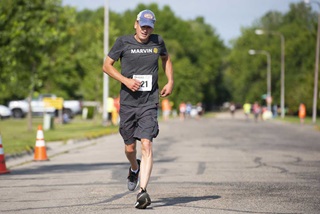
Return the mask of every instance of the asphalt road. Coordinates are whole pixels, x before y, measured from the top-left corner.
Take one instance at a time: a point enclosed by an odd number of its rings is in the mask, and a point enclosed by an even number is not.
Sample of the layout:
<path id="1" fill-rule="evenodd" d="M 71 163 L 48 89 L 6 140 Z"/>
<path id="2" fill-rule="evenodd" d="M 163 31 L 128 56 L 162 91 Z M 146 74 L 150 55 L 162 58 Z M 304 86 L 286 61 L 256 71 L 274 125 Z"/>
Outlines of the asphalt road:
<path id="1" fill-rule="evenodd" d="M 47 143 L 50 161 L 32 162 L 32 156 L 5 161 L 11 171 L 9 175 L 0 175 L 0 213 L 122 213 L 184 213 L 263 213 L 267 214 L 286 213 L 320 213 L 320 132 L 315 130 L 310 126 L 290 124 L 272 121 L 257 122 L 245 120 L 240 112 L 233 120 L 229 114 L 222 114 L 215 118 L 190 119 L 183 121 L 175 119 L 160 123 L 160 134 L 154 143 L 154 166 L 151 181 L 147 188 L 153 203 L 145 210 L 136 210 L 134 205 L 137 192 L 127 191 L 126 178 L 129 165 L 125 157 L 121 138 L 118 134 L 88 141 L 70 142 L 66 145 L 59 143 Z"/>

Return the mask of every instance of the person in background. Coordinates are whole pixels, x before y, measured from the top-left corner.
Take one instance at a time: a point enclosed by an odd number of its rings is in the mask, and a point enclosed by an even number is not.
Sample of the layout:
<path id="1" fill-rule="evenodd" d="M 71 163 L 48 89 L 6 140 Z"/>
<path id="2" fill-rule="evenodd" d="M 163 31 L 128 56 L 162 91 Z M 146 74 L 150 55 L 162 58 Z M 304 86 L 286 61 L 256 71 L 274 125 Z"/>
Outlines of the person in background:
<path id="1" fill-rule="evenodd" d="M 278 108 L 277 104 L 274 104 L 272 108 L 273 116 L 273 118 L 276 118 L 278 115 Z"/>
<path id="2" fill-rule="evenodd" d="M 234 116 L 236 108 L 235 104 L 232 102 L 229 107 L 229 108 L 232 118 L 234 118 Z"/>
<path id="3" fill-rule="evenodd" d="M 185 119 L 186 109 L 186 103 L 185 102 L 181 102 L 179 106 L 179 114 L 180 120 L 184 121 L 183 120 Z"/>
<path id="4" fill-rule="evenodd" d="M 199 118 L 203 115 L 204 111 L 203 109 L 202 102 L 198 102 L 196 106 L 197 114 L 197 118 Z"/>
<path id="5" fill-rule="evenodd" d="M 168 98 L 166 98 L 162 100 L 161 104 L 162 110 L 162 114 L 164 121 L 167 121 L 169 118 L 171 111 L 171 106 L 170 102 Z"/>
<path id="6" fill-rule="evenodd" d="M 108 97 L 107 101 L 107 105 L 108 119 L 108 123 L 112 123 L 112 113 L 115 107 L 114 106 L 114 98 L 110 97 Z"/>
<path id="7" fill-rule="evenodd" d="M 143 10 L 138 14 L 134 24 L 135 33 L 133 34 L 119 37 L 115 42 L 104 62 L 103 71 L 111 77 L 117 80 L 121 83 L 120 96 L 120 122 L 119 131 L 124 141 L 125 151 L 126 156 L 130 163 L 127 186 L 130 191 L 134 191 L 138 185 L 139 172 L 140 174 L 140 188 L 134 208 L 144 209 L 151 204 L 151 198 L 147 192 L 147 188 L 150 178 L 153 166 L 153 139 L 157 137 L 159 131 L 158 120 L 159 95 L 162 97 L 167 97 L 172 93 L 174 84 L 173 71 L 172 63 L 165 45 L 164 41 L 160 35 L 153 34 L 156 18 L 153 12 L 149 10 Z M 158 84 L 159 57 L 161 60 L 161 64 L 167 78 L 167 82 L 160 91 Z M 136 157 L 137 153 L 136 148 L 137 141 L 141 141 L 141 152 L 142 156 L 141 161 Z M 121 67 L 121 73 L 115 68 L 114 63 L 120 59 Z"/>
<path id="8" fill-rule="evenodd" d="M 261 107 L 257 101 L 253 104 L 252 110 L 254 115 L 254 118 L 255 122 L 258 122 L 259 117 L 261 113 Z"/>
<path id="9" fill-rule="evenodd" d="M 119 119 L 120 103 L 120 97 L 118 96 L 114 98 L 114 108 L 112 114 L 112 124 L 114 125 L 118 125 L 119 123 Z"/>
<path id="10" fill-rule="evenodd" d="M 304 103 L 300 103 L 299 108 L 299 114 L 298 112 L 300 120 L 300 124 L 304 124 L 306 115 L 306 107 Z"/>
<path id="11" fill-rule="evenodd" d="M 70 122 L 70 120 L 69 116 L 65 111 L 63 114 L 63 124 L 66 124 Z"/>
<path id="12" fill-rule="evenodd" d="M 243 110 L 247 121 L 248 119 L 249 121 L 249 116 L 251 112 L 251 104 L 247 102 L 243 105 Z"/>
<path id="13" fill-rule="evenodd" d="M 192 108 L 192 104 L 189 102 L 187 102 L 186 107 L 186 116 L 189 117 L 190 117 Z"/>

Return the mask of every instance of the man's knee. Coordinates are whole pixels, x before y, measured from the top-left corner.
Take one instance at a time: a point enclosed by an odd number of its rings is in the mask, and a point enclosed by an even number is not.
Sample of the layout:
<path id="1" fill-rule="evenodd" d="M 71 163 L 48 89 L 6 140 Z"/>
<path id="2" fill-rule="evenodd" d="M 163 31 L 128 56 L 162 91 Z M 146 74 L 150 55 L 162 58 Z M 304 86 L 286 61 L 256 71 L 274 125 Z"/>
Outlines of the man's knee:
<path id="1" fill-rule="evenodd" d="M 141 139 L 142 151 L 143 152 L 148 155 L 151 154 L 152 154 L 152 142 L 150 140 L 146 139 Z"/>
<path id="2" fill-rule="evenodd" d="M 125 153 L 128 154 L 135 153 L 136 151 L 136 145 L 134 142 L 133 144 L 127 145 L 125 147 Z"/>

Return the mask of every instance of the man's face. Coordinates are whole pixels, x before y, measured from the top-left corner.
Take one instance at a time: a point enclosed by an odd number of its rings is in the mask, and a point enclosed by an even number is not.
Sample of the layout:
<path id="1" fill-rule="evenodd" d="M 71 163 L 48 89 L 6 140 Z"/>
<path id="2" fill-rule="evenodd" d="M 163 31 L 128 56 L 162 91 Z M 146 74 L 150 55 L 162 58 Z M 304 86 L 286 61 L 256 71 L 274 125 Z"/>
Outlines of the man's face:
<path id="1" fill-rule="evenodd" d="M 143 43 L 148 41 L 149 36 L 152 34 L 153 30 L 154 29 L 149 26 L 140 26 L 138 21 L 136 21 L 135 24 L 136 34 L 136 38 L 138 41 Z"/>

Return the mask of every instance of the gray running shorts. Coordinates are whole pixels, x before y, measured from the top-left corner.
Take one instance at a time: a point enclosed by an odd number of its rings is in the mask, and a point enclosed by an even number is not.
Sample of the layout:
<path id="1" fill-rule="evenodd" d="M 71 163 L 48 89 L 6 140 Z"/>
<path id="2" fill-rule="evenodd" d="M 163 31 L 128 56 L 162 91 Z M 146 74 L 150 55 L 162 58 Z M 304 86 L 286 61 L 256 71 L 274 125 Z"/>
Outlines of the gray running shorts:
<path id="1" fill-rule="evenodd" d="M 147 139 L 151 141 L 158 136 L 159 129 L 157 117 L 158 115 L 158 105 L 154 104 L 147 106 L 140 107 L 135 107 L 123 105 L 120 106 L 120 124 L 119 131 L 124 141 L 124 143 L 128 145 L 134 143 L 136 140 Z"/>

